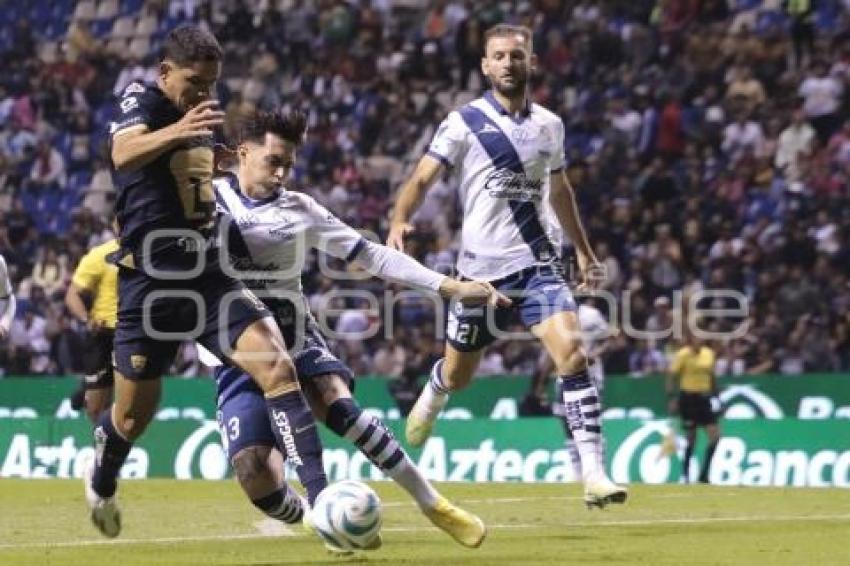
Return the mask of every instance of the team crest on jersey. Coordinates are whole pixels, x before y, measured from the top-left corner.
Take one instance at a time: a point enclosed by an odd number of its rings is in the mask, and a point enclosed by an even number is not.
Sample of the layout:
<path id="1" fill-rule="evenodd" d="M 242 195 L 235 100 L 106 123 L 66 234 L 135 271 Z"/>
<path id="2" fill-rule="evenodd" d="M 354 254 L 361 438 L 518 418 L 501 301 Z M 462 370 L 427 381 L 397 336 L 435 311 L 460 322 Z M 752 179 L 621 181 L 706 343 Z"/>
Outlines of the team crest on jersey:
<path id="1" fill-rule="evenodd" d="M 147 358 L 145 355 L 135 354 L 130 356 L 130 364 L 132 368 L 136 371 L 142 371 L 147 364 Z"/>
<path id="2" fill-rule="evenodd" d="M 514 142 L 518 144 L 525 144 L 533 140 L 532 135 L 527 129 L 517 127 L 512 130 L 511 136 Z"/>

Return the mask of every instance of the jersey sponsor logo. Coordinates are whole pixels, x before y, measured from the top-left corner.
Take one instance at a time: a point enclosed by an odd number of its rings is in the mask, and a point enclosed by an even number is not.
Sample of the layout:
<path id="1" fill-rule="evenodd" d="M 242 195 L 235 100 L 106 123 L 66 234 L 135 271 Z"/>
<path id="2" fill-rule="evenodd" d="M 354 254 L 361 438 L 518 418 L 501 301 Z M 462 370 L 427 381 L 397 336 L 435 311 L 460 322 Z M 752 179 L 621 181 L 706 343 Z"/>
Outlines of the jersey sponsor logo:
<path id="1" fill-rule="evenodd" d="M 119 105 L 123 113 L 127 113 L 139 107 L 138 99 L 135 97 L 129 97 L 122 99 Z"/>
<path id="2" fill-rule="evenodd" d="M 145 86 L 137 82 L 133 82 L 126 87 L 123 92 L 122 96 L 127 96 L 131 94 L 138 93 L 145 93 Z"/>
<path id="3" fill-rule="evenodd" d="M 295 237 L 295 234 L 292 228 L 295 223 L 287 220 L 283 225 L 268 229 L 268 235 L 274 239 L 281 242 L 289 240 Z"/>
<path id="4" fill-rule="evenodd" d="M 542 191 L 543 183 L 542 179 L 531 179 L 524 173 L 513 172 L 507 169 L 500 169 L 491 173 L 485 181 L 485 188 L 490 196 L 494 198 L 502 198 L 521 201 L 532 201 L 539 202 L 542 198 Z"/>
<path id="5" fill-rule="evenodd" d="M 481 129 L 476 134 L 503 134 L 499 129 L 488 122 L 485 122 Z"/>
<path id="6" fill-rule="evenodd" d="M 236 222 L 239 227 L 251 227 L 256 225 L 260 223 L 259 218 L 255 214 L 251 212 L 247 212 L 247 213 L 236 216 Z"/>

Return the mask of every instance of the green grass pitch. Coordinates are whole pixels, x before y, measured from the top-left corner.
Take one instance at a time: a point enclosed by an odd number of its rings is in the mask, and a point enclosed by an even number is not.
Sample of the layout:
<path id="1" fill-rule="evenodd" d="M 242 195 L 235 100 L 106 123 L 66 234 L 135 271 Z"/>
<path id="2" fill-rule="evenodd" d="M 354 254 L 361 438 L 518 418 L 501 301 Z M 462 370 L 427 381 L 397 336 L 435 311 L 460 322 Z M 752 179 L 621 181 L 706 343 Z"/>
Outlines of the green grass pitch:
<path id="1" fill-rule="evenodd" d="M 157 480 L 123 481 L 120 492 L 124 529 L 117 540 L 103 540 L 89 523 L 79 480 L 0 480 L 0 564 L 106 564 L 124 566 L 139 564 L 267 565 L 288 564 L 458 565 L 600 564 L 683 565 L 850 565 L 850 490 L 818 489 L 729 488 L 706 486 L 632 486 L 628 504 L 590 512 L 583 507 L 579 485 L 523 484 L 440 484 L 445 495 L 481 515 L 490 531 L 481 548 L 469 551 L 429 524 L 401 490 L 386 481 L 373 484 L 384 502 L 384 546 L 380 550 L 342 558 L 328 554 L 317 539 L 298 527 L 284 528 L 255 511 L 232 482 Z"/>

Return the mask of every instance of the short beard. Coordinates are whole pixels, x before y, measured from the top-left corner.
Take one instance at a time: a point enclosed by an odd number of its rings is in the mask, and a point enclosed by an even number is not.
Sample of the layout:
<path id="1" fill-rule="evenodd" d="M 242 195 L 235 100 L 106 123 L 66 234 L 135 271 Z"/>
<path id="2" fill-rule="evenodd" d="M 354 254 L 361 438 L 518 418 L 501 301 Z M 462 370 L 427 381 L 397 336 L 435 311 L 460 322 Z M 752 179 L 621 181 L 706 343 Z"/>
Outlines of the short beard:
<path id="1" fill-rule="evenodd" d="M 492 87 L 500 94 L 509 98 L 514 98 L 526 94 L 527 80 L 523 78 L 516 80 L 513 86 L 505 86 L 500 81 L 492 79 L 490 81 Z"/>

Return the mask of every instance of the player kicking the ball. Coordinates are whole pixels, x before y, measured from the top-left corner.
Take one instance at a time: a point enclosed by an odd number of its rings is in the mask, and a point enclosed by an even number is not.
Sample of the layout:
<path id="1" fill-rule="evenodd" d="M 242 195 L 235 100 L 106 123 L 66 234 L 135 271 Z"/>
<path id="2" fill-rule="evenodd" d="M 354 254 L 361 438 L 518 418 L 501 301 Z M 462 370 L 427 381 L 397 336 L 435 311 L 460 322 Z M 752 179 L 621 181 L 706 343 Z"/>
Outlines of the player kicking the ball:
<path id="1" fill-rule="evenodd" d="M 282 185 L 293 165 L 305 130 L 305 117 L 297 112 L 286 115 L 257 112 L 242 123 L 236 154 L 239 162 L 235 172 L 213 181 L 219 206 L 229 217 L 228 249 L 230 258 L 239 275 L 272 312 L 292 355 L 299 380 L 316 418 L 338 435 L 352 441 L 366 457 L 412 496 L 426 517 L 466 547 L 479 547 L 486 533 L 482 520 L 448 502 L 425 479 L 382 421 L 363 412 L 351 395 L 353 372 L 331 353 L 307 305 L 300 278 L 307 250 L 316 249 L 361 266 L 374 276 L 475 304 L 507 305 L 511 303 L 488 283 L 476 281 L 461 282 L 430 270 L 404 254 L 381 245 L 370 242 L 304 193 L 285 190 Z M 263 393 L 243 370 L 222 364 L 215 372 L 218 391 L 218 418 L 225 445 L 240 484 L 254 505 L 270 516 L 294 523 L 300 516 L 299 500 L 283 481 L 283 460 L 275 445 L 271 422 L 264 408 Z"/>
<path id="2" fill-rule="evenodd" d="M 449 314 L 445 356 L 434 365 L 430 379 L 408 417 L 406 433 L 409 442 L 418 447 L 430 436 L 434 423 L 452 391 L 467 387 L 487 346 L 507 317 L 517 313 L 526 327 L 538 338 L 554 361 L 558 377 L 559 403 L 563 404 L 566 424 L 573 436 L 581 459 L 586 503 L 599 506 L 626 501 L 627 490 L 609 481 L 601 459 L 601 407 L 598 392 L 588 374 L 586 354 L 581 344 L 574 299 L 566 283 L 560 261 L 544 226 L 554 233 L 557 228 L 546 209 L 548 200 L 560 226 L 575 246 L 584 286 L 593 284 L 593 274 L 601 268 L 589 244 L 577 212 L 574 194 L 564 172 L 564 127 L 558 116 L 529 101 L 526 85 L 535 64 L 529 28 L 500 24 L 486 31 L 482 69 L 493 87 L 484 96 L 450 113 L 439 128 L 427 152 L 397 198 L 387 244 L 396 249 L 403 249 L 404 237 L 414 229 L 408 222 L 429 188 L 447 167 L 456 169 L 463 212 L 462 243 L 457 268 L 464 277 L 488 280 L 499 290 L 514 297 L 514 308 L 459 307 Z"/>

